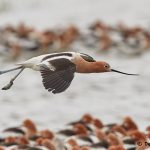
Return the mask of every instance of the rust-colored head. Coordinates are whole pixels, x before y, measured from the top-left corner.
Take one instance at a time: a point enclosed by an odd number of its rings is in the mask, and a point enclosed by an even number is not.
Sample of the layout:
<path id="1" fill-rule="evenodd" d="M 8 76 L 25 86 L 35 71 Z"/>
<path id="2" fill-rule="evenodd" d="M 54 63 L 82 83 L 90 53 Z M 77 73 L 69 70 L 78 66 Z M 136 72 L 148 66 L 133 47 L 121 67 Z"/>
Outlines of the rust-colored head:
<path id="1" fill-rule="evenodd" d="M 101 61 L 97 61 L 95 66 L 96 68 L 95 67 L 97 73 L 98 72 L 110 72 L 111 71 L 111 67 L 110 66 L 107 62 Z"/>
<path id="2" fill-rule="evenodd" d="M 37 129 L 35 124 L 32 120 L 28 119 L 26 119 L 25 121 L 24 119 L 22 126 L 26 128 L 27 132 L 27 133 L 29 136 L 34 135 L 37 133 Z"/>
<path id="3" fill-rule="evenodd" d="M 127 75 L 139 75 L 137 74 L 132 74 L 119 71 L 111 68 L 109 64 L 107 62 L 101 61 L 96 62 L 96 63 L 95 67 L 96 66 L 95 70 L 97 71 L 95 72 L 115 72 Z"/>

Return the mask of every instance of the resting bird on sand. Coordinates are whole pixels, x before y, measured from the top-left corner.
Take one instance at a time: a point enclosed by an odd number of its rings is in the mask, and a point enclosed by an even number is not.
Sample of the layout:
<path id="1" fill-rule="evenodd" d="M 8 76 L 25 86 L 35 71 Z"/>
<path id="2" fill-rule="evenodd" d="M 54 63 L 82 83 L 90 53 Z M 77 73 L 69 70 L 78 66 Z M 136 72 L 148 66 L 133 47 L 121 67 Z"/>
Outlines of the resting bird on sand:
<path id="1" fill-rule="evenodd" d="M 136 74 L 130 74 L 111 69 L 110 65 L 106 62 L 102 61 L 97 61 L 95 60 L 90 56 L 86 54 L 74 52 L 64 52 L 60 53 L 55 53 L 42 55 L 35 57 L 32 58 L 22 63 L 18 64 L 19 66 L 15 68 L 3 71 L 0 71 L 0 75 L 9 72 L 17 70 L 20 70 L 18 74 L 13 78 L 10 80 L 9 84 L 2 88 L 2 90 L 6 90 L 10 88 L 13 84 L 14 80 L 18 77 L 25 68 L 29 68 L 38 71 L 40 71 L 43 81 L 42 81 L 45 88 L 46 89 L 54 94 L 63 92 L 64 91 L 69 87 L 74 77 L 74 72 L 81 73 L 95 73 L 110 72 L 114 72 L 121 73 L 127 75 L 138 75 Z"/>

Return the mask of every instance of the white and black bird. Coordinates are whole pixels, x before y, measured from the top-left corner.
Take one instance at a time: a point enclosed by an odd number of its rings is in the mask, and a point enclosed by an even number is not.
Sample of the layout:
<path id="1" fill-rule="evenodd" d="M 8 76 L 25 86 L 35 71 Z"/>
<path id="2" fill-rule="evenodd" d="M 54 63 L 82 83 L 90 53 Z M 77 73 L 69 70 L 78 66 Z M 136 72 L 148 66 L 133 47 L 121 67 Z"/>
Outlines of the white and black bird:
<path id="1" fill-rule="evenodd" d="M 18 77 L 25 68 L 29 68 L 40 72 L 43 80 L 43 84 L 45 88 L 46 89 L 54 94 L 63 92 L 64 91 L 69 87 L 74 77 L 74 72 L 81 73 L 92 73 L 111 72 L 116 72 L 128 75 L 137 75 L 135 74 L 131 74 L 125 73 L 112 69 L 108 63 L 103 61 L 97 61 L 95 60 L 90 56 L 86 54 L 74 52 L 63 52 L 61 53 L 55 53 L 42 55 L 35 57 L 32 58 L 22 63 L 18 64 L 17 63 L 18 67 L 11 69 L 3 71 L 0 71 L 0 75 L 6 73 L 17 70 L 20 70 L 18 74 L 16 74 L 16 76 L 10 80 L 9 84 L 2 88 L 2 90 L 5 90 L 10 89 L 13 84 L 14 80 Z"/>

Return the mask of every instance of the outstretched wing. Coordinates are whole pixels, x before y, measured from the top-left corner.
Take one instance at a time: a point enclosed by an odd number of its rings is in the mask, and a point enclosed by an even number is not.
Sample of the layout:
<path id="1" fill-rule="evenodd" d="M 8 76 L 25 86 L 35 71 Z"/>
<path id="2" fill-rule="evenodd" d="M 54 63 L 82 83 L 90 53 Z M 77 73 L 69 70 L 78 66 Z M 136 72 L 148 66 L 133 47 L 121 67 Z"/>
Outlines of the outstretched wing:
<path id="1" fill-rule="evenodd" d="M 72 81 L 74 77 L 74 73 L 76 70 L 76 66 L 69 60 L 65 58 L 57 58 L 59 59 L 55 59 L 48 62 L 50 66 L 52 66 L 53 69 L 51 69 L 48 67 L 41 66 L 41 70 L 40 70 L 43 81 L 42 81 L 45 88 L 46 89 L 49 91 L 52 91 L 52 93 L 60 93 L 64 91 L 70 86 L 71 82 Z"/>

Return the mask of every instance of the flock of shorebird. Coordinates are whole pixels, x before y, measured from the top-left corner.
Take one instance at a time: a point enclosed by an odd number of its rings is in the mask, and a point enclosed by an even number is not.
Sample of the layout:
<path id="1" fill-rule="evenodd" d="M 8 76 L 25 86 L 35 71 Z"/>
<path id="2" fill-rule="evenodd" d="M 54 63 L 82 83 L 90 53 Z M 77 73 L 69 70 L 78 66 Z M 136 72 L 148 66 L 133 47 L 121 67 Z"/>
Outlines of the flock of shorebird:
<path id="1" fill-rule="evenodd" d="M 141 132 L 135 122 L 129 117 L 125 117 L 122 123 L 118 124 L 117 123 L 105 124 L 99 119 L 94 117 L 89 114 L 86 114 L 77 121 L 72 122 L 68 124 L 65 128 L 54 132 L 48 129 L 44 130 L 38 130 L 34 122 L 28 119 L 24 120 L 21 126 L 15 127 L 11 127 L 4 130 L 0 137 L 0 150 L 6 150 L 4 149 L 13 150 L 145 150 L 149 147 L 150 131 L 150 126 L 147 127 L 145 132 Z"/>
<path id="2" fill-rule="evenodd" d="M 91 25 L 87 30 L 83 31 L 74 25 L 71 25 L 63 29 L 59 28 L 49 29 L 42 31 L 37 30 L 37 29 L 26 26 L 22 23 L 15 27 L 10 25 L 0 29 L 0 54 L 10 55 L 14 59 L 18 58 L 23 51 L 21 50 L 28 51 L 35 51 L 39 50 L 40 53 L 59 52 L 63 51 L 67 49 L 74 48 L 74 43 L 78 43 L 86 48 L 87 47 L 93 50 L 109 50 L 110 48 L 114 48 L 118 50 L 127 54 L 138 54 L 150 49 L 150 33 L 149 29 L 143 28 L 139 26 L 129 27 L 122 23 L 115 26 L 108 25 L 101 21 L 97 21 Z"/>
<path id="3" fill-rule="evenodd" d="M 50 92 L 54 93 L 54 94 L 63 92 L 64 91 L 69 87 L 74 77 L 74 72 L 81 73 L 96 73 L 111 72 L 115 72 L 127 75 L 138 75 L 136 74 L 131 74 L 122 72 L 111 68 L 109 64 L 107 62 L 101 61 L 97 61 L 93 58 L 90 56 L 86 54 L 74 52 L 63 52 L 61 53 L 55 53 L 42 55 L 35 57 L 32 58 L 24 62 L 20 63 L 18 67 L 3 71 L 0 71 L 0 75 L 3 74 L 13 71 L 18 70 L 20 70 L 10 81 L 6 86 L 2 88 L 2 90 L 6 90 L 10 89 L 13 84 L 14 80 L 20 75 L 25 68 L 29 68 L 40 72 L 43 80 L 43 84 L 45 88 L 46 89 Z"/>

